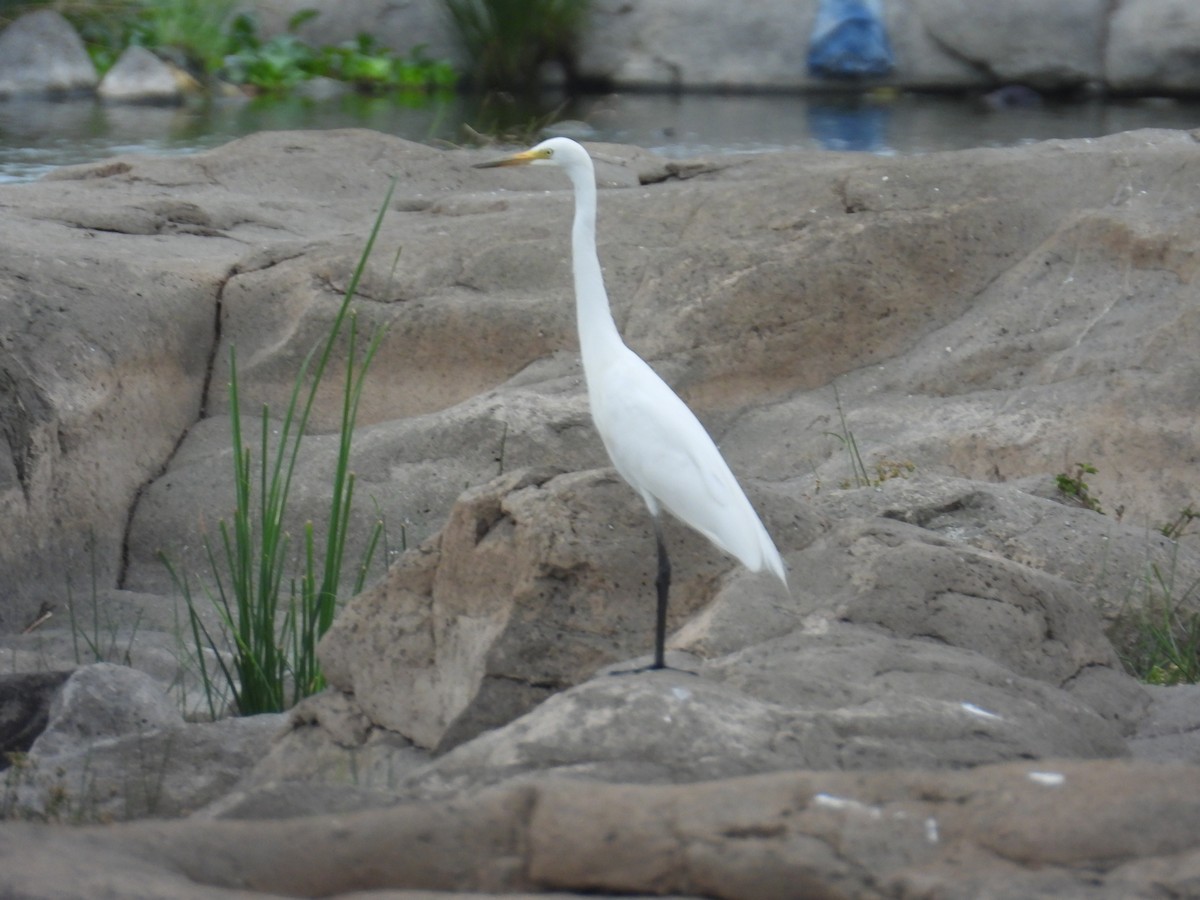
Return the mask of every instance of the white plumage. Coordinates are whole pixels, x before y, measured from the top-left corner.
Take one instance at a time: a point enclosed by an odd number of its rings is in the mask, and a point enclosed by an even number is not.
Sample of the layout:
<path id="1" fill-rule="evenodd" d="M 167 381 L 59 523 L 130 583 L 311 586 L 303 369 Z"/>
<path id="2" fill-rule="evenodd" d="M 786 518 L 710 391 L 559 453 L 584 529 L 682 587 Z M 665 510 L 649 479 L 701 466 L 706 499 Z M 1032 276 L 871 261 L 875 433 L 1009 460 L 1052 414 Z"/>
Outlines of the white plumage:
<path id="1" fill-rule="evenodd" d="M 642 497 L 654 519 L 659 557 L 657 625 L 654 668 L 664 668 L 665 624 L 670 568 L 659 517 L 661 508 L 668 511 L 754 571 L 769 571 L 786 587 L 785 568 L 774 543 L 709 435 L 688 407 L 646 362 L 624 344 L 613 320 L 596 250 L 595 231 L 597 196 L 593 164 L 585 148 L 567 138 L 553 138 L 517 155 L 479 165 L 485 167 L 531 164 L 556 166 L 565 170 L 574 187 L 575 209 L 572 233 L 573 266 L 580 345 L 592 417 L 616 470 Z"/>

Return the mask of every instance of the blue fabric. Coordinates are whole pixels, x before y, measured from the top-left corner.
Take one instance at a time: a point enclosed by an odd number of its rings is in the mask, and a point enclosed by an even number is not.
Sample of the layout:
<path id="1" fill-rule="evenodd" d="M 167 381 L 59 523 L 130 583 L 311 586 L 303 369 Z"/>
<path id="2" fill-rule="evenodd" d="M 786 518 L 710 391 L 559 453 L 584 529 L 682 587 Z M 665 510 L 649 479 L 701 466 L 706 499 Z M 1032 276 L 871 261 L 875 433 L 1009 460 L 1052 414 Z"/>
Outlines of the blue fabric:
<path id="1" fill-rule="evenodd" d="M 894 66 L 894 59 L 882 17 L 882 0 L 821 0 L 809 47 L 808 60 L 809 72 L 815 76 L 834 78 L 852 78 L 886 75 Z"/>

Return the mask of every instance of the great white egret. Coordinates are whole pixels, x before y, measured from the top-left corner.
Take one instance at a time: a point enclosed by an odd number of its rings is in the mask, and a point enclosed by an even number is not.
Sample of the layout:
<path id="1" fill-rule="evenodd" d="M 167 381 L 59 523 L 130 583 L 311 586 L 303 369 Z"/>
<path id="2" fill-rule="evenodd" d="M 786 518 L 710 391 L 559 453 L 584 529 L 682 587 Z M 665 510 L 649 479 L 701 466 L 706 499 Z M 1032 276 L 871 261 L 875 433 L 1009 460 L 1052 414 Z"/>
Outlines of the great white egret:
<path id="1" fill-rule="evenodd" d="M 785 568 L 775 545 L 710 436 L 693 413 L 649 365 L 624 344 L 613 319 L 597 253 L 595 237 L 597 194 L 593 163 L 585 148 L 568 138 L 556 137 L 509 157 L 476 165 L 480 168 L 525 165 L 552 165 L 563 169 L 573 184 L 575 204 L 572 238 L 573 268 L 579 341 L 592 418 L 615 468 L 643 499 L 652 516 L 658 551 L 656 634 L 653 669 L 664 669 L 666 618 L 671 571 L 659 512 L 664 508 L 755 572 L 766 569 L 787 587 Z"/>

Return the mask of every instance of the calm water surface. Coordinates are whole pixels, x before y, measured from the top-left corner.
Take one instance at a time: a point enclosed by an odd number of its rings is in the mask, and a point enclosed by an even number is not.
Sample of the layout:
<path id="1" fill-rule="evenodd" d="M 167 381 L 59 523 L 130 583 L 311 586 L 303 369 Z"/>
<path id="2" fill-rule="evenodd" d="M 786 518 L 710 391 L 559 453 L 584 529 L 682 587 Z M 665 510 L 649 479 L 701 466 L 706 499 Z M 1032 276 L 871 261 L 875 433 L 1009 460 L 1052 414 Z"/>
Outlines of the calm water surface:
<path id="1" fill-rule="evenodd" d="M 1093 137 L 1142 127 L 1200 128 L 1200 102 L 1158 100 L 1063 103 L 1047 102 L 1024 108 L 988 109 L 980 100 L 906 95 L 887 98 L 827 97 L 780 95 L 684 95 L 625 94 L 581 99 L 557 108 L 557 118 L 571 120 L 572 136 L 639 145 L 676 158 L 715 152 L 745 152 L 790 149 L 856 150 L 881 154 L 911 154 L 985 146 L 1008 146 L 1053 138 Z M 455 96 L 413 108 L 388 97 L 370 98 L 350 95 L 323 100 L 222 101 L 178 108 L 108 105 L 90 100 L 51 103 L 19 100 L 0 101 L 0 181 L 30 180 L 57 166 L 88 162 L 124 153 L 178 154 L 196 152 L 260 130 L 367 127 L 416 141 L 462 143 L 465 124 L 481 132 L 534 130 L 554 106 L 527 110 Z"/>

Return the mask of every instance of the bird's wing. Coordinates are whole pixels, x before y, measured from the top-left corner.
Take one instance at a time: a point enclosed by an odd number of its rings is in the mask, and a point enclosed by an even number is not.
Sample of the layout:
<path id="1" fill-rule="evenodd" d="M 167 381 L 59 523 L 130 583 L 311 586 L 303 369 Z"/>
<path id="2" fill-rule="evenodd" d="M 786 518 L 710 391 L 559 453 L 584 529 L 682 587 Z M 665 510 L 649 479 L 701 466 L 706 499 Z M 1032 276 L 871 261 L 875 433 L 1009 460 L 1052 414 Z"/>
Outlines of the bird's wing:
<path id="1" fill-rule="evenodd" d="M 606 366 L 589 385 L 593 418 L 617 471 L 642 495 L 650 497 L 756 572 L 766 566 L 783 579 L 782 568 L 775 546 L 710 436 L 689 408 L 644 361 L 631 352 Z"/>

